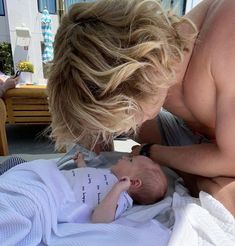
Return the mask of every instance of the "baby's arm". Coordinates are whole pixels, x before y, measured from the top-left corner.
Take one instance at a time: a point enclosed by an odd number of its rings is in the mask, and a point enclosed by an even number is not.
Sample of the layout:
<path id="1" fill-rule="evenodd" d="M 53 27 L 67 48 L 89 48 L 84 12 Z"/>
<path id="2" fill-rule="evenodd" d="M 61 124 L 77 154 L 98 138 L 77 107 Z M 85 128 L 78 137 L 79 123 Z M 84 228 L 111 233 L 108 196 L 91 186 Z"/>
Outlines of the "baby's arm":
<path id="1" fill-rule="evenodd" d="M 91 221 L 94 223 L 107 223 L 112 222 L 115 218 L 115 216 L 117 205 L 121 192 L 126 191 L 129 189 L 131 182 L 129 177 L 122 177 L 120 181 L 115 184 L 106 196 L 101 202 L 94 210 L 91 217 Z"/>
<path id="2" fill-rule="evenodd" d="M 77 152 L 73 158 L 75 163 L 79 169 L 81 167 L 86 167 L 86 162 L 85 162 L 83 154 L 81 152 Z"/>

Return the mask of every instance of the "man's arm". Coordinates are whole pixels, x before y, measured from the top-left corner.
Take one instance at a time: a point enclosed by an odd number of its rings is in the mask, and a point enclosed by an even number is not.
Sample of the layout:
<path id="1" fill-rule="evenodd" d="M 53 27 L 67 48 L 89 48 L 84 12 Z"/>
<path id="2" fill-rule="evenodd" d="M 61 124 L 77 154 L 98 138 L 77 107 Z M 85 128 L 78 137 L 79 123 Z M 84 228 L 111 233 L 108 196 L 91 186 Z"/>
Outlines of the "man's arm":
<path id="1" fill-rule="evenodd" d="M 229 139 L 234 134 L 228 134 L 227 137 L 224 133 L 221 138 L 217 139 L 218 144 L 197 144 L 185 146 L 165 146 L 156 144 L 152 145 L 149 152 L 150 154 L 150 158 L 162 165 L 166 166 L 173 169 L 191 174 L 207 177 L 213 177 L 222 176 L 235 177 L 235 142 L 230 142 Z M 233 148 L 233 151 L 225 151 L 225 147 L 219 147 L 223 141 L 227 141 L 231 143 L 226 145 L 229 149 Z M 132 152 L 133 155 L 139 155 L 140 149 L 143 145 L 139 146 L 134 146 Z"/>
<path id="2" fill-rule="evenodd" d="M 115 218 L 115 216 L 117 205 L 121 192 L 128 190 L 130 186 L 130 181 L 129 177 L 123 177 L 119 182 L 114 185 L 110 191 L 97 207 L 95 209 L 92 214 L 91 219 L 92 223 L 107 223 L 112 222 Z"/>
<path id="3" fill-rule="evenodd" d="M 235 26 L 234 28 L 235 18 L 234 14 L 235 8 L 235 2 L 231 0 L 219 1 L 218 9 L 216 11 L 211 28 L 206 31 L 210 32 L 207 36 L 209 45 L 207 45 L 208 53 L 210 56 L 210 70 L 212 80 L 216 89 L 215 102 L 215 128 L 216 144 L 202 144 L 187 146 L 175 146 L 170 147 L 157 145 L 151 146 L 151 157 L 154 160 L 174 169 L 193 174 L 209 177 L 224 176 L 231 177 L 235 177 L 235 68 Z M 200 73 L 198 76 L 200 80 Z"/>
<path id="4" fill-rule="evenodd" d="M 154 161 L 159 162 L 163 165 L 184 172 L 207 177 L 226 176 L 235 176 L 235 170 L 234 165 L 235 161 L 235 157 L 227 155 L 220 150 L 217 145 L 213 144 L 194 144 L 196 145 L 184 146 L 167 146 L 153 145 L 151 148 L 151 157 Z"/>

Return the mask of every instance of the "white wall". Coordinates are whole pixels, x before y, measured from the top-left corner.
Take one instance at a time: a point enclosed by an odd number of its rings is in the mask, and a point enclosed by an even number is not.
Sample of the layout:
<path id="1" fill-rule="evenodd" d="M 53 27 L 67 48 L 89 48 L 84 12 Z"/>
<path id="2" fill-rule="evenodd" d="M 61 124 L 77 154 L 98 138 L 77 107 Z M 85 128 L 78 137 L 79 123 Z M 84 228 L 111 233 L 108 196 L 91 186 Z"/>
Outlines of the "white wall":
<path id="1" fill-rule="evenodd" d="M 30 61 L 34 64 L 35 68 L 35 72 L 33 75 L 33 82 L 37 82 L 43 78 L 42 60 L 41 53 L 42 53 L 41 48 L 41 41 L 43 40 L 41 28 L 41 18 L 42 14 L 38 12 L 37 0 L 6 0 L 6 6 L 5 8 L 7 13 L 8 19 L 10 37 L 10 41 L 12 46 L 12 51 L 14 63 L 15 66 L 20 60 L 26 60 Z M 21 27 L 23 26 L 29 28 L 31 34 L 30 43 L 27 51 L 24 47 L 17 45 L 16 27 Z M 58 19 L 57 15 L 51 15 L 52 19 L 52 31 L 54 35 L 58 27 Z"/>
<path id="2" fill-rule="evenodd" d="M 10 37 L 9 30 L 8 21 L 6 16 L 0 16 L 0 42 L 4 42 L 4 41 L 9 43 L 10 41 Z"/>

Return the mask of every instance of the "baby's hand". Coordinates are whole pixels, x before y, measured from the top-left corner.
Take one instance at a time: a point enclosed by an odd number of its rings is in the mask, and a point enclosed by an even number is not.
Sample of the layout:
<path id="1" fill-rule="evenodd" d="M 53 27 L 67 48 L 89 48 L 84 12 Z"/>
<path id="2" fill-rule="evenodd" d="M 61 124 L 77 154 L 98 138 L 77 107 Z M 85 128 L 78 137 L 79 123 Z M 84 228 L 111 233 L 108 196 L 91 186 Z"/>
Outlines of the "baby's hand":
<path id="1" fill-rule="evenodd" d="M 74 155 L 73 159 L 76 160 L 84 160 L 84 155 L 80 152 L 79 151 Z"/>
<path id="2" fill-rule="evenodd" d="M 119 190 L 120 188 L 121 192 L 124 191 L 126 191 L 130 188 L 131 182 L 130 178 L 127 176 L 123 176 L 125 177 L 122 177 L 116 185 L 118 188 Z"/>
<path id="3" fill-rule="evenodd" d="M 77 152 L 74 156 L 73 159 L 75 162 L 78 168 L 79 167 L 86 167 L 86 162 L 85 164 L 84 156 L 81 152 Z"/>

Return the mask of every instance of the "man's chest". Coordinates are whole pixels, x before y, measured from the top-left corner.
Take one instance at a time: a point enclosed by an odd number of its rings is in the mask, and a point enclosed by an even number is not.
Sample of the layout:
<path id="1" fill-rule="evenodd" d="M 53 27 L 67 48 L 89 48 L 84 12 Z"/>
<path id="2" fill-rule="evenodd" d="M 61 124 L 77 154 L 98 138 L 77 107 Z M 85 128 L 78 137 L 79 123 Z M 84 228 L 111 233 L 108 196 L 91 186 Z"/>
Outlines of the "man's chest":
<path id="1" fill-rule="evenodd" d="M 187 123 L 189 127 L 196 131 L 206 134 L 213 137 L 214 133 L 215 126 L 216 112 L 216 90 L 215 85 L 209 71 L 208 71 L 206 63 L 202 56 L 198 55 L 192 57 L 187 70 L 183 81 L 181 85 L 177 85 L 170 90 L 166 105 L 164 105 L 169 111 L 183 119 Z"/>
<path id="2" fill-rule="evenodd" d="M 189 70 L 189 72 L 183 86 L 183 102 L 185 106 L 189 111 L 192 116 L 192 121 L 187 123 L 192 126 L 191 127 L 200 132 L 208 135 L 213 137 L 215 133 L 216 113 L 216 90 L 215 86 L 213 82 L 206 72 L 201 71 L 199 70 L 191 73 L 191 75 Z"/>

